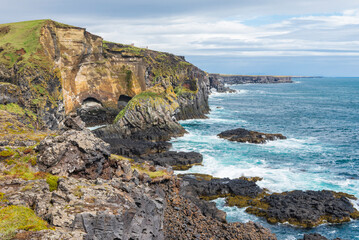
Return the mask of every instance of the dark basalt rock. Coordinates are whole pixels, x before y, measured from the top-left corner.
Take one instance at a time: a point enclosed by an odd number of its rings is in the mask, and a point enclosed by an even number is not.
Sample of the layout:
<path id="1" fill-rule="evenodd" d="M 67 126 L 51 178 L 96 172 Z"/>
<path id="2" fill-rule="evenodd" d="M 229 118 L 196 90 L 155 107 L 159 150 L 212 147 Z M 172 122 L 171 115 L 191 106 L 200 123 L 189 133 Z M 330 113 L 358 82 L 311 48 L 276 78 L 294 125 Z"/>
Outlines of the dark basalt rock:
<path id="1" fill-rule="evenodd" d="M 247 212 L 266 217 L 267 221 L 271 223 L 284 222 L 304 227 L 313 227 L 326 222 L 333 223 L 349 222 L 351 218 L 358 218 L 358 212 L 349 201 L 348 197 L 355 198 L 355 197 L 347 194 L 334 192 L 325 190 L 319 191 L 306 191 L 296 190 L 291 192 L 286 192 L 279 194 L 273 194 L 265 197 L 261 200 L 264 204 L 268 204 L 267 209 L 261 209 L 254 207 L 247 209 Z"/>
<path id="2" fill-rule="evenodd" d="M 217 92 L 222 93 L 234 93 L 237 91 L 227 87 L 226 87 L 223 81 L 223 79 L 220 74 L 209 74 L 210 87 L 212 90 L 212 88 L 216 89 Z"/>
<path id="3" fill-rule="evenodd" d="M 246 196 L 251 197 L 255 197 L 264 191 L 253 181 L 249 181 L 244 179 L 214 178 L 209 175 L 199 175 L 187 174 L 181 176 L 183 181 L 182 187 L 182 191 L 189 192 L 195 195 L 200 196 L 211 197 L 233 195 Z"/>
<path id="4" fill-rule="evenodd" d="M 103 212 L 100 211 L 95 214 L 85 213 L 77 214 L 73 224 L 73 229 L 83 229 L 87 233 L 84 238 L 84 240 L 91 240 L 96 239 L 100 240 L 115 239 L 157 239 L 161 240 L 164 239 L 162 228 L 163 214 L 165 203 L 165 194 L 163 191 L 159 190 L 162 194 L 157 194 L 155 198 L 146 194 L 142 194 L 134 197 L 134 206 L 131 208 L 117 214 L 113 214 L 105 211 Z"/>
<path id="5" fill-rule="evenodd" d="M 143 160 L 153 162 L 155 166 L 156 165 L 165 166 L 171 166 L 175 170 L 186 170 L 193 166 L 194 165 L 198 165 L 202 163 L 203 159 L 203 158 L 202 154 L 195 152 L 181 152 L 169 151 L 167 152 L 160 153 L 154 154 L 150 154 L 142 157 L 138 160 Z"/>
<path id="6" fill-rule="evenodd" d="M 214 203 L 205 201 L 200 199 L 200 197 L 208 200 L 215 199 L 219 197 L 224 197 L 232 195 L 246 196 L 251 197 L 255 197 L 264 191 L 253 181 L 248 181 L 244 179 L 233 179 L 225 178 L 221 179 L 215 178 L 209 175 L 197 174 L 187 174 L 185 175 L 178 175 L 182 178 L 181 189 L 180 194 L 185 197 L 189 199 L 197 205 L 205 216 L 210 216 L 224 222 L 227 220 L 225 220 L 226 214 L 222 211 L 217 209 Z"/>
<path id="7" fill-rule="evenodd" d="M 101 106 L 86 106 L 86 105 L 79 108 L 77 109 L 77 113 L 86 124 L 86 126 L 90 126 L 88 127 L 94 126 L 107 124 L 111 124 L 117 115 L 120 111 L 120 109 L 106 108 Z"/>
<path id="8" fill-rule="evenodd" d="M 236 128 L 238 129 L 229 130 L 222 132 L 216 136 L 232 141 L 242 142 L 246 142 L 258 144 L 265 143 L 265 142 L 280 139 L 286 139 L 286 137 L 281 134 L 270 134 L 253 131 L 251 131 L 241 128 Z"/>
<path id="9" fill-rule="evenodd" d="M 150 154 L 155 154 L 164 152 L 169 150 L 169 148 L 173 145 L 170 143 L 161 141 L 157 142 L 146 141 L 142 140 L 135 140 L 127 138 L 121 138 L 116 137 L 112 138 L 102 138 L 103 140 L 109 144 L 110 144 L 110 149 L 111 153 L 119 155 L 121 155 L 133 158 L 136 157 L 141 157 Z"/>
<path id="10" fill-rule="evenodd" d="M 196 197 L 183 195 L 173 190 L 177 189 L 180 184 L 179 180 L 175 182 L 170 181 L 161 186 L 166 193 L 167 204 L 164 216 L 164 231 L 165 239 L 171 240 L 184 239 L 197 239 L 201 240 L 214 239 L 227 239 L 250 240 L 273 240 L 278 239 L 269 230 L 258 224 L 252 222 L 244 223 L 226 223 L 225 218 L 225 213 L 217 209 L 215 203 L 204 201 Z M 169 185 L 175 183 L 177 186 Z"/>
<path id="11" fill-rule="evenodd" d="M 114 169 L 116 169 L 116 163 L 109 160 L 110 152 L 109 145 L 100 139 L 95 137 L 89 130 L 75 131 L 77 130 L 69 130 L 58 136 L 45 138 L 36 149 L 39 153 L 38 162 L 39 170 L 62 176 L 74 176 L 83 177 L 89 179 L 95 179 L 98 177 L 110 178 L 114 173 Z M 106 168 L 110 168 L 108 172 Z M 107 176 L 102 175 L 106 173 Z"/>
<path id="12" fill-rule="evenodd" d="M 39 153 L 37 163 L 40 170 L 63 176 L 72 176 L 83 177 L 89 179 L 96 179 L 97 177 L 110 178 L 114 175 L 115 169 L 117 169 L 117 163 L 109 159 L 110 153 L 110 145 L 98 138 L 88 130 L 84 128 L 84 124 L 79 117 L 74 114 L 71 114 L 60 123 L 60 129 L 62 133 L 58 136 L 50 136 L 46 138 L 36 147 L 36 151 Z"/>
<path id="13" fill-rule="evenodd" d="M 292 77 L 286 76 L 258 76 L 238 75 L 220 75 L 222 79 L 223 83 L 230 84 L 246 84 L 250 83 L 263 84 L 282 83 L 292 83 Z"/>
<path id="14" fill-rule="evenodd" d="M 329 240 L 329 239 L 317 233 L 312 233 L 310 234 L 304 234 L 304 235 L 303 239 L 297 239 L 300 240 Z M 344 240 L 340 238 L 334 238 L 336 239 L 332 239 L 335 240 Z"/>

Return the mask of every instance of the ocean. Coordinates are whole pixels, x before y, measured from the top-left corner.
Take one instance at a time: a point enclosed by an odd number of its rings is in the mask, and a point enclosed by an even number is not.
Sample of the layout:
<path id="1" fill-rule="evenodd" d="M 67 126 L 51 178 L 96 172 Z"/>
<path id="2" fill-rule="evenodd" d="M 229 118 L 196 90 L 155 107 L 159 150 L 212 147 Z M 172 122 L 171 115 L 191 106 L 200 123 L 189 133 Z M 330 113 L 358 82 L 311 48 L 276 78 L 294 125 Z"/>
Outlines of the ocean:
<path id="1" fill-rule="evenodd" d="M 228 86 L 239 92 L 230 94 L 224 93 L 213 93 L 209 99 L 211 111 L 207 119 L 180 121 L 189 134 L 172 140 L 174 150 L 200 152 L 204 157 L 203 166 L 195 166 L 186 172 L 206 173 L 218 177 L 236 178 L 242 176 L 258 176 L 264 179 L 256 184 L 269 189 L 273 192 L 280 192 L 294 190 L 320 190 L 325 189 L 349 193 L 359 197 L 359 78 L 305 78 L 294 79 L 295 83 L 281 84 L 257 84 L 235 85 Z M 224 199 L 216 199 L 217 206 L 227 213 L 227 221 L 238 221 L 242 222 L 253 221 L 259 222 L 277 235 L 278 239 L 292 240 L 302 237 L 304 233 L 317 232 L 331 239 L 338 237 L 350 240 L 359 239 L 359 221 L 353 221 L 349 223 L 333 225 L 322 225 L 313 229 L 296 228 L 286 224 L 271 225 L 261 218 L 245 213 L 243 209 L 225 206 Z M 287 140 L 279 140 L 260 145 L 232 142 L 216 137 L 220 132 L 239 127 L 267 133 L 280 133 L 286 136 Z"/>

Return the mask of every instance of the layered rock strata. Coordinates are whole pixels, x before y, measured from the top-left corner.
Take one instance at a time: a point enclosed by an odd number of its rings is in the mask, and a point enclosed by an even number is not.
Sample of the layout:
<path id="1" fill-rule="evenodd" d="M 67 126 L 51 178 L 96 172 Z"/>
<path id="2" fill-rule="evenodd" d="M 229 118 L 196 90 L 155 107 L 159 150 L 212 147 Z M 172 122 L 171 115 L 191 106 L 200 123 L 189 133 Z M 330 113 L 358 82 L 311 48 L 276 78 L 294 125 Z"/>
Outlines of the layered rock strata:
<path id="1" fill-rule="evenodd" d="M 77 112 L 88 126 L 98 125 L 112 122 L 116 116 L 133 97 L 149 89 L 159 83 L 165 82 L 175 90 L 178 109 L 174 114 L 179 119 L 186 119 L 196 117 L 204 117 L 209 110 L 208 104 L 209 84 L 208 75 L 204 72 L 186 61 L 183 57 L 177 56 L 167 53 L 153 51 L 143 48 L 103 41 L 101 37 L 92 34 L 81 28 L 67 25 L 48 20 L 33 21 L 7 24 L 0 25 L 0 29 L 6 29 L 0 33 L 0 92 L 4 92 L 0 100 L 0 104 L 16 103 L 21 107 L 31 110 L 37 118 L 33 120 L 41 126 L 56 129 L 63 116 L 72 112 Z M 15 36 L 18 42 L 12 42 Z"/>

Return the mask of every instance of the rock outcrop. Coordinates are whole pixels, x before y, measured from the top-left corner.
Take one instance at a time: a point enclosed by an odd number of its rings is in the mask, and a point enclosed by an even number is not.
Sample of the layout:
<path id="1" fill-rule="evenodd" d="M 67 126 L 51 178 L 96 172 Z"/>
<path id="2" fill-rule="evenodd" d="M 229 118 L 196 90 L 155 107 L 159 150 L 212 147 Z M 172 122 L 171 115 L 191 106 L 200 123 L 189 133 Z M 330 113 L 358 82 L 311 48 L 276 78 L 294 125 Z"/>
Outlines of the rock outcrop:
<path id="1" fill-rule="evenodd" d="M 138 95 L 129 102 L 127 106 L 123 109 L 115 120 L 115 124 L 95 130 L 95 134 L 101 138 L 105 139 L 112 138 L 128 138 L 136 140 L 159 141 L 167 141 L 174 136 L 181 136 L 186 132 L 182 126 L 177 121 L 174 116 L 179 107 L 173 88 L 169 85 L 163 82 L 146 91 Z"/>
<path id="2" fill-rule="evenodd" d="M 226 139 L 230 141 L 242 142 L 246 142 L 258 144 L 264 143 L 268 141 L 271 141 L 279 139 L 286 139 L 286 137 L 281 134 L 270 134 L 253 131 L 250 131 L 242 128 L 238 128 L 236 129 L 235 129 L 224 131 L 217 135 L 218 137 Z"/>
<path id="3" fill-rule="evenodd" d="M 231 85 L 232 84 L 240 84 L 257 83 L 261 84 L 280 83 L 292 83 L 292 77 L 288 76 L 261 76 L 241 75 L 223 75 L 219 74 L 220 78 L 221 78 L 223 83 Z"/>
<path id="4" fill-rule="evenodd" d="M 219 74 L 209 74 L 210 87 L 212 90 L 212 88 L 216 89 L 217 92 L 222 93 L 233 93 L 237 91 L 228 87 L 226 87 L 223 79 L 221 75 Z"/>
<path id="5" fill-rule="evenodd" d="M 203 162 L 203 158 L 202 154 L 195 152 L 186 152 L 166 151 L 168 152 L 149 154 L 136 159 L 136 161 L 146 161 L 151 162 L 155 165 L 164 166 L 171 166 L 173 170 L 187 170 L 193 166 L 195 165 L 199 165 Z"/>
<path id="6" fill-rule="evenodd" d="M 297 190 L 290 192 L 286 192 L 279 194 L 273 194 L 264 197 L 261 201 L 264 205 L 249 207 L 246 211 L 253 214 L 266 217 L 267 221 L 271 223 L 284 222 L 304 227 L 313 227 L 325 223 L 335 223 L 348 222 L 351 218 L 355 219 L 359 218 L 359 213 L 357 209 L 355 209 L 349 199 L 356 197 L 347 194 L 334 192 L 325 190 L 319 191 L 303 191 Z"/>
<path id="7" fill-rule="evenodd" d="M 117 168 L 117 163 L 110 159 L 110 145 L 98 138 L 90 131 L 84 128 L 84 124 L 78 116 L 74 115 L 70 115 L 60 124 L 61 128 L 64 132 L 57 136 L 50 136 L 46 138 L 36 147 L 36 151 L 39 153 L 37 163 L 40 170 L 46 172 L 62 176 L 70 176 L 83 177 L 89 179 L 96 179 L 99 177 L 110 179 L 113 177 Z"/>
<path id="8" fill-rule="evenodd" d="M 168 193 L 166 197 L 167 202 L 167 206 L 165 210 L 164 221 L 164 225 L 165 239 L 199 239 L 203 240 L 210 239 L 229 239 L 252 240 L 273 240 L 277 239 L 275 235 L 271 233 L 268 229 L 264 228 L 260 225 L 252 222 L 242 223 L 227 223 L 211 216 L 208 212 L 203 215 L 203 209 L 204 205 L 201 206 L 202 200 L 194 200 L 188 196 L 184 196 L 176 191 L 177 187 L 171 187 L 171 182 L 169 182 L 170 190 L 164 190 Z M 215 205 L 213 202 L 207 205 L 207 207 Z M 211 209 L 212 214 L 214 209 Z"/>
<path id="9" fill-rule="evenodd" d="M 304 234 L 303 238 L 301 239 L 297 239 L 300 240 L 329 240 L 329 239 L 325 237 L 320 234 L 316 233 L 312 233 L 310 234 Z M 335 240 L 344 240 L 340 238 L 334 238 L 336 239 L 332 239 Z"/>
<path id="10" fill-rule="evenodd" d="M 175 100 L 179 105 L 176 113 L 177 119 L 185 119 L 197 117 L 204 117 L 209 110 L 208 102 L 209 86 L 208 75 L 204 72 L 186 61 L 184 57 L 137 47 L 103 41 L 101 37 L 92 34 L 81 28 L 67 25 L 48 20 L 38 20 L 0 25 L 0 29 L 7 29 L 1 32 L 0 41 L 0 92 L 4 93 L 0 100 L 0 104 L 16 103 L 22 108 L 31 110 L 37 117 L 35 121 L 42 127 L 57 129 L 59 123 L 64 116 L 72 112 L 77 112 L 88 126 L 112 123 L 115 117 L 133 97 L 149 89 L 159 83 L 165 82 L 175 90 L 177 96 Z M 18 40 L 17 45 L 10 41 L 15 35 Z"/>

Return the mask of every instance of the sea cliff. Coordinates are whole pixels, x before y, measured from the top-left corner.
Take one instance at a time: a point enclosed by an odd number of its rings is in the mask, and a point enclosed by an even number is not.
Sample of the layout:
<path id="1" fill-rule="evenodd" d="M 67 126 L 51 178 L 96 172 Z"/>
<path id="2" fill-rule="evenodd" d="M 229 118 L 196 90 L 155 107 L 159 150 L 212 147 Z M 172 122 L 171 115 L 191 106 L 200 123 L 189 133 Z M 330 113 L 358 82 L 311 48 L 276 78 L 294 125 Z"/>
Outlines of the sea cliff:
<path id="1" fill-rule="evenodd" d="M 122 44 L 109 42 L 80 28 L 48 20 L 0 24 L 0 190 L 0 239 L 209 239 L 215 237 L 219 239 L 277 239 L 270 231 L 255 223 L 226 223 L 225 213 L 217 209 L 214 204 L 182 191 L 183 180 L 174 175 L 172 168 L 187 169 L 194 164 L 201 164 L 202 156 L 198 153 L 169 152 L 170 143 L 164 142 L 174 136 L 180 136 L 186 132 L 177 120 L 193 118 L 204 118 L 209 109 L 208 100 L 210 86 L 208 74 L 193 65 L 180 56 Z M 104 128 L 91 132 L 85 127 L 106 124 Z"/>
<path id="2" fill-rule="evenodd" d="M 230 85 L 233 84 L 239 84 L 258 83 L 262 84 L 277 83 L 292 83 L 292 77 L 288 76 L 263 76 L 257 75 L 259 76 L 253 75 L 234 75 L 214 74 L 210 74 L 210 76 L 213 80 L 214 86 L 218 85 L 218 83 L 217 82 Z"/>

